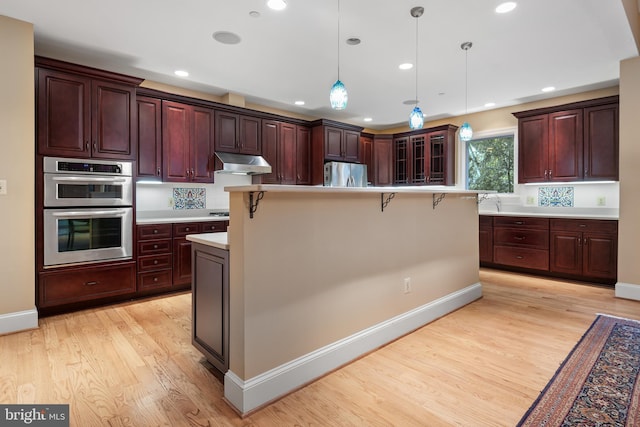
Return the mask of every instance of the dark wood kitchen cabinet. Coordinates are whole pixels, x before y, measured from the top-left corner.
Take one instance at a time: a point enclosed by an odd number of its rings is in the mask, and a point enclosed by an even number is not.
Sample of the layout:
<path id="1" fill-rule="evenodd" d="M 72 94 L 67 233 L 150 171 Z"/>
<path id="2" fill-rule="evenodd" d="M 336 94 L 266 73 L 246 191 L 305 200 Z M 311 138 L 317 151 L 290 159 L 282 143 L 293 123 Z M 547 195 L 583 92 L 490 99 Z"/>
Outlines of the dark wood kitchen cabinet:
<path id="1" fill-rule="evenodd" d="M 493 217 L 493 262 L 497 264 L 528 269 L 545 271 L 549 271 L 549 218 L 544 218 L 497 216 Z"/>
<path id="2" fill-rule="evenodd" d="M 128 262 L 95 264 L 91 265 L 40 272 L 38 279 L 38 304 L 39 314 L 44 315 L 51 314 L 66 309 L 75 309 L 87 307 L 87 303 L 95 304 L 134 295 L 136 290 L 135 272 L 136 268 L 134 261 Z"/>
<path id="3" fill-rule="evenodd" d="M 389 186 L 393 185 L 393 139 L 392 135 L 375 135 L 373 139 L 372 154 L 372 170 L 370 174 L 371 180 L 375 186 Z"/>
<path id="4" fill-rule="evenodd" d="M 223 374 L 228 370 L 229 362 L 229 255 L 229 251 L 194 242 L 192 255 L 193 265 L 192 304 L 192 317 L 193 321 L 192 334 L 192 344 L 205 355 L 206 359 L 218 370 Z"/>
<path id="5" fill-rule="evenodd" d="M 261 143 L 261 119 L 256 117 L 249 116 L 218 110 L 215 114 L 216 135 L 215 136 L 215 150 L 220 152 L 239 153 L 254 155 L 260 155 L 262 150 Z"/>
<path id="6" fill-rule="evenodd" d="M 214 109 L 169 101 L 163 100 L 162 103 L 163 181 L 174 182 L 194 182 L 211 183 L 214 179 L 213 167 L 214 139 Z"/>
<path id="7" fill-rule="evenodd" d="M 141 178 L 147 180 L 162 180 L 162 113 L 161 100 L 157 98 L 138 96 L 136 100 L 137 108 L 137 119 L 138 123 L 137 132 L 138 153 L 137 172 L 137 179 Z"/>
<path id="8" fill-rule="evenodd" d="M 552 107 L 513 113 L 518 119 L 519 159 L 519 175 L 518 179 L 520 183 L 542 182 L 561 182 L 585 180 L 618 180 L 618 96 Z"/>
<path id="9" fill-rule="evenodd" d="M 452 125 L 445 125 L 439 127 L 420 130 L 396 135 L 393 140 L 394 156 L 394 185 L 454 185 L 455 137 L 456 127 Z"/>
<path id="10" fill-rule="evenodd" d="M 272 172 L 261 176 L 261 182 L 267 184 L 305 185 L 310 183 L 309 163 L 310 149 L 310 132 L 308 128 L 289 123 L 272 120 L 262 120 L 262 140 L 263 156 L 272 168 Z"/>
<path id="11" fill-rule="evenodd" d="M 324 163 L 328 161 L 334 161 L 356 163 L 361 162 L 360 151 L 360 134 L 363 128 L 329 120 L 323 119 L 311 122 L 311 185 L 320 185 L 324 183 Z"/>
<path id="12" fill-rule="evenodd" d="M 35 58 L 37 82 L 36 88 L 37 100 L 36 105 L 38 153 L 42 155 L 67 157 L 136 160 L 136 119 L 135 88 L 143 80 L 135 78 L 39 57 Z"/>
<path id="13" fill-rule="evenodd" d="M 614 284 L 617 277 L 617 221 L 607 220 L 559 219 L 550 219 L 550 251 L 551 259 L 550 270 L 555 273 L 561 273 L 571 276 L 580 276 L 588 280 L 604 280 Z"/>
<path id="14" fill-rule="evenodd" d="M 191 248 L 192 243 L 185 238 L 190 234 L 223 232 L 227 230 L 228 221 L 207 221 L 205 222 L 192 222 L 147 224 L 137 225 L 137 251 L 138 292 L 145 294 L 170 291 L 188 288 L 191 284 L 192 275 Z"/>
<path id="15" fill-rule="evenodd" d="M 491 216 L 479 215 L 479 261 L 481 265 L 493 262 L 493 217 Z"/>

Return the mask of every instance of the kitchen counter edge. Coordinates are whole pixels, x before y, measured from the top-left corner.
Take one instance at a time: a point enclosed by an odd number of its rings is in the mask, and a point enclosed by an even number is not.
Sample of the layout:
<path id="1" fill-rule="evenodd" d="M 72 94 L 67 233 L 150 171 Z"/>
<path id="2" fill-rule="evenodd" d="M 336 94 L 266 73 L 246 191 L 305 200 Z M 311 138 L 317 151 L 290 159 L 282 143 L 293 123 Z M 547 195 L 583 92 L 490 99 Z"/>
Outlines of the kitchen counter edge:
<path id="1" fill-rule="evenodd" d="M 501 216 L 524 217 L 558 218 L 573 219 L 584 219 L 607 220 L 618 220 L 618 215 L 610 214 L 598 214 L 578 213 L 574 214 L 570 213 L 552 213 L 546 212 L 542 213 L 534 212 L 490 212 L 492 211 L 484 212 L 480 211 L 478 215 L 485 216 Z"/>
<path id="2" fill-rule="evenodd" d="M 186 238 L 189 241 L 225 250 L 229 250 L 230 246 L 228 242 L 228 237 L 227 232 L 219 232 L 217 233 L 204 233 L 187 235 Z"/>

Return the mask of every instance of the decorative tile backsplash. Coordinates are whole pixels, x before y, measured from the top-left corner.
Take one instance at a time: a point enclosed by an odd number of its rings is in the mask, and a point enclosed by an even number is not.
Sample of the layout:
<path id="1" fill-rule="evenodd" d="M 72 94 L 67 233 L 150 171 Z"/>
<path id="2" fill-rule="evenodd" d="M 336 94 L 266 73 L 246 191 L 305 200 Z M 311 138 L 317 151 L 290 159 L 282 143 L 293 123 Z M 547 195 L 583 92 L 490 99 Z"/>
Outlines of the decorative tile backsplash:
<path id="1" fill-rule="evenodd" d="M 204 209 L 206 206 L 206 188 L 173 188 L 173 203 L 174 209 Z"/>
<path id="2" fill-rule="evenodd" d="M 538 205 L 541 207 L 574 207 L 574 187 L 539 187 L 538 192 Z"/>

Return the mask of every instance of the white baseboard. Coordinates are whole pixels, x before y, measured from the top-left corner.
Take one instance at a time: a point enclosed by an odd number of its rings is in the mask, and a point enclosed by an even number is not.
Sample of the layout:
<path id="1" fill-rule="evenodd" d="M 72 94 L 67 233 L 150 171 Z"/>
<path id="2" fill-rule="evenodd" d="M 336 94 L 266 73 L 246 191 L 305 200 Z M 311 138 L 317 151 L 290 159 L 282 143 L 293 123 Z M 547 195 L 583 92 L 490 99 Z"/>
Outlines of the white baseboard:
<path id="1" fill-rule="evenodd" d="M 620 282 L 617 282 L 615 286 L 615 297 L 636 300 L 640 300 L 640 285 Z"/>
<path id="2" fill-rule="evenodd" d="M 7 334 L 24 330 L 33 329 L 38 327 L 38 314 L 37 309 L 33 308 L 34 309 L 4 314 L 0 314 L 0 335 Z"/>
<path id="3" fill-rule="evenodd" d="M 353 360 L 421 327 L 481 297 L 482 293 L 482 285 L 477 283 L 371 327 L 298 358 L 248 380 L 244 381 L 230 370 L 225 374 L 224 395 L 228 402 L 233 405 L 240 414 L 245 415 L 254 410 L 283 396 Z"/>

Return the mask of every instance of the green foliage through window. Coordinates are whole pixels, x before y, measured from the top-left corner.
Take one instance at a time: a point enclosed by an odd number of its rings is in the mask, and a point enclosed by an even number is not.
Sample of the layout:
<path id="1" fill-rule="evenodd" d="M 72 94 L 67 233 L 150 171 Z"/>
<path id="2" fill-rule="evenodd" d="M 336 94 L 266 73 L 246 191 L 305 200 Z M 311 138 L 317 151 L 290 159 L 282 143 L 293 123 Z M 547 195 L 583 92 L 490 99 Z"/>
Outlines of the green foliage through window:
<path id="1" fill-rule="evenodd" d="M 492 190 L 501 193 L 513 193 L 514 189 L 514 139 L 513 135 L 504 135 L 472 140 L 467 142 L 467 189 L 472 190 Z"/>

